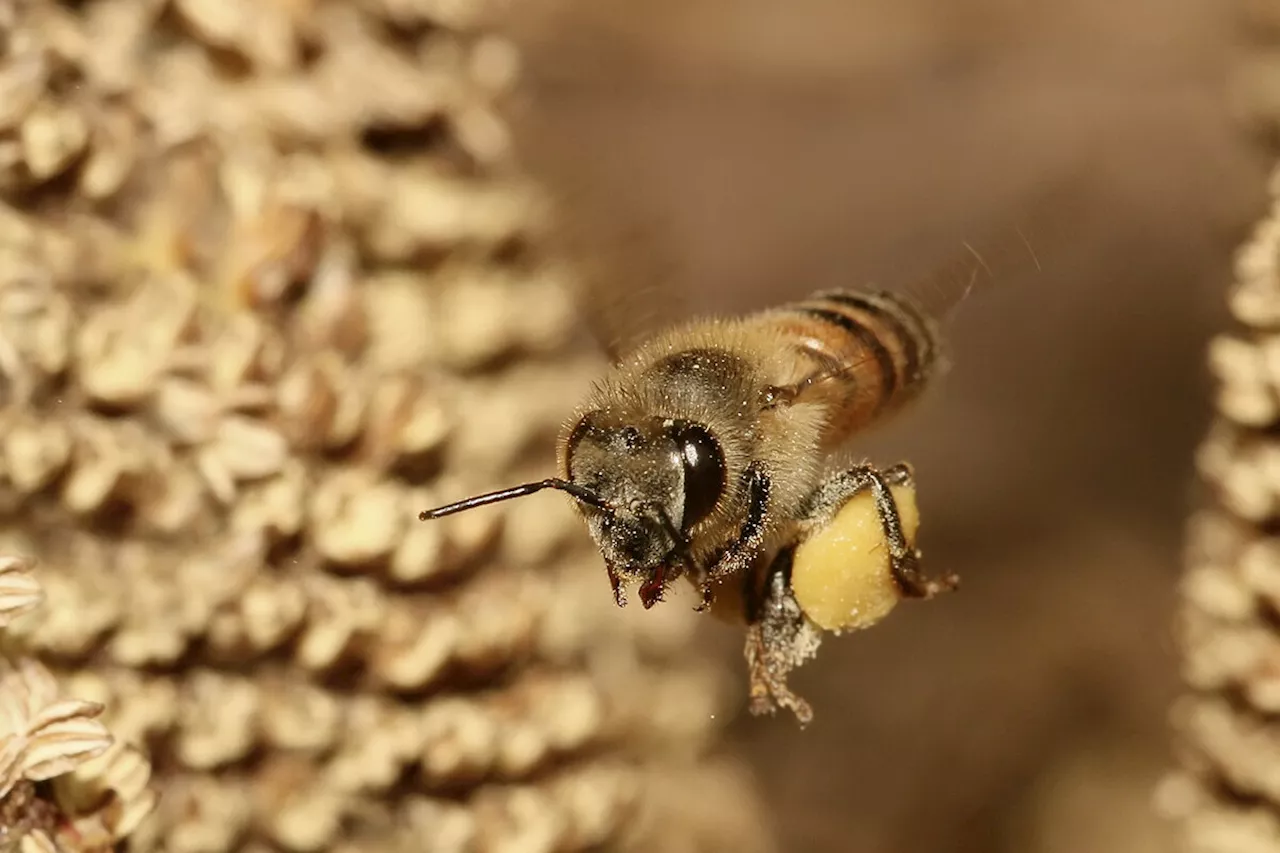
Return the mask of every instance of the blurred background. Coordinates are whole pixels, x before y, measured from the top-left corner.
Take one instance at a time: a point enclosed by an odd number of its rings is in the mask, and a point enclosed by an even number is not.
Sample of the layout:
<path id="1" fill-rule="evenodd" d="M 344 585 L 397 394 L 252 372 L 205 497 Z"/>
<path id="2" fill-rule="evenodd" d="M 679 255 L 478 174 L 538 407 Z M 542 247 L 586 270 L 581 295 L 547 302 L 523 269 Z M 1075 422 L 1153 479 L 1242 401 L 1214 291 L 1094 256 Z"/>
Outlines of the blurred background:
<path id="1" fill-rule="evenodd" d="M 520 156 L 564 203 L 570 220 L 601 239 L 620 283 L 657 279 L 684 298 L 670 310 L 742 310 L 828 286 L 901 283 L 1025 213 L 1044 184 L 1067 181 L 1053 228 L 1036 241 L 1043 274 L 1011 279 L 966 304 L 951 333 L 954 370 L 923 404 L 865 446 L 875 461 L 913 460 L 920 482 L 927 566 L 962 573 L 964 590 L 952 599 L 904 608 L 864 635 L 831 640 L 795 680 L 818 714 L 803 734 L 789 718 L 737 720 L 733 729 L 772 805 L 782 849 L 789 851 L 1156 851 L 1172 841 L 1149 809 L 1150 791 L 1169 761 L 1164 714 L 1178 686 L 1171 626 L 1183 520 L 1194 495 L 1190 457 L 1209 415 L 1204 344 L 1226 322 L 1222 298 L 1233 250 L 1262 209 L 1267 162 L 1233 115 L 1232 69 L 1238 52 L 1229 5 L 1170 0 L 1027 2 L 1008 0 L 654 0 L 648 2 L 540 0 L 515 9 L 511 28 L 526 53 L 524 100 L 512 106 Z M 708 629 L 741 679 L 739 634 Z"/>

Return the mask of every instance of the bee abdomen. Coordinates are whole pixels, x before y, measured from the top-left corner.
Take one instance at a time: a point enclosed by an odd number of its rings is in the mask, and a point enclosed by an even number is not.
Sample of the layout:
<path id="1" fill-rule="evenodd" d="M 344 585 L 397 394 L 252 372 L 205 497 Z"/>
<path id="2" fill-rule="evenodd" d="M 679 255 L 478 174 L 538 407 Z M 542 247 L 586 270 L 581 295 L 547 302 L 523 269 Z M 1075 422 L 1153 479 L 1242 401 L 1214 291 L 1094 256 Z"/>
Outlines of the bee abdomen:
<path id="1" fill-rule="evenodd" d="M 838 307 L 846 321 L 860 326 L 879 339 L 883 347 L 894 361 L 895 386 L 901 388 L 913 387 L 926 377 L 934 365 L 936 355 L 935 334 L 929 321 L 905 297 L 889 292 L 858 293 L 843 291 L 829 291 L 815 295 L 811 301 Z"/>
<path id="2" fill-rule="evenodd" d="M 838 408 L 832 415 L 832 428 L 841 435 L 899 407 L 918 393 L 936 363 L 938 348 L 931 322 L 906 299 L 890 292 L 824 291 L 781 309 L 781 319 L 796 350 L 812 364 L 812 369 L 822 380 L 820 389 Z"/>

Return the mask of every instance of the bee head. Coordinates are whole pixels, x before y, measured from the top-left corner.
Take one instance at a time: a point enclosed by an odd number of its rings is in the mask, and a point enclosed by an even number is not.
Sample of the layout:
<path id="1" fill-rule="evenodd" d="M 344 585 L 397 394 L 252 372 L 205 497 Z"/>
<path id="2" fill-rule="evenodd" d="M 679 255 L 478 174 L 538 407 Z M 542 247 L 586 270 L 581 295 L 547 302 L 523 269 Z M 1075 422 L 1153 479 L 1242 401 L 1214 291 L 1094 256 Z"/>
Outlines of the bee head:
<path id="1" fill-rule="evenodd" d="M 622 581 L 639 581 L 641 601 L 647 609 L 659 600 L 668 583 L 692 567 L 689 535 L 693 528 L 712 513 L 725 491 L 726 471 L 721 447 L 707 428 L 689 421 L 658 417 L 628 418 L 604 409 L 586 413 L 572 425 L 564 445 L 565 479 L 551 478 L 469 498 L 418 514 L 420 519 L 426 520 L 551 488 L 566 492 L 576 499 L 591 534 L 605 561 L 618 603 L 623 604 Z"/>
<path id="2" fill-rule="evenodd" d="M 587 413 L 573 425 L 565 445 L 564 466 L 569 482 L 600 497 L 600 505 L 580 504 L 589 529 L 616 583 L 620 580 L 640 581 L 640 594 L 646 608 L 656 602 L 667 582 L 689 567 L 689 532 L 712 512 L 724 491 L 726 474 L 723 456 L 718 443 L 706 428 L 688 421 L 660 417 L 628 418 L 604 409 Z"/>

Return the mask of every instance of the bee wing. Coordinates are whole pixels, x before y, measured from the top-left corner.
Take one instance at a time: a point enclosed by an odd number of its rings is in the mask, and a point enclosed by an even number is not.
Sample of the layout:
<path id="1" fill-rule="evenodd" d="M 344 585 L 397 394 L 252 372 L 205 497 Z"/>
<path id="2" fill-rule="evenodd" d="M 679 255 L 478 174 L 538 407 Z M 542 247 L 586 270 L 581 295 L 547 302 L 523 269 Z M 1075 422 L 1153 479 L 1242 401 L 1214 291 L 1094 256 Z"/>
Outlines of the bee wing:
<path id="1" fill-rule="evenodd" d="M 1046 257 L 1042 250 L 1055 246 L 1075 207 L 1071 202 L 1078 185 L 1068 176 L 1046 185 L 1032 195 L 1030 202 L 1019 207 L 1019 212 L 991 231 L 992 238 L 982 241 L 961 240 L 949 259 L 926 274 L 892 290 L 893 297 L 911 304 L 932 327 L 936 346 L 941 347 L 935 372 L 946 371 L 945 340 L 940 338 L 963 305 L 977 292 L 993 286 L 1026 282 L 1044 271 Z M 837 378 L 867 372 L 868 382 L 855 382 L 855 387 L 875 388 L 882 368 L 873 354 L 868 352 L 854 361 L 834 367 L 824 378 Z"/>
<path id="2" fill-rule="evenodd" d="M 614 363 L 655 331 L 689 315 L 688 302 L 679 290 L 680 266 L 667 234 L 657 224 L 632 220 L 618 213 L 584 218 L 582 210 L 568 210 L 551 244 L 568 266 L 567 273 L 585 329 Z"/>
<path id="3" fill-rule="evenodd" d="M 1059 243 L 1064 229 L 1076 210 L 1073 199 L 1078 197 L 1076 173 L 1072 172 L 1045 185 L 1003 222 L 989 231 L 989 238 L 979 241 L 961 240 L 949 259 L 926 275 L 906 284 L 899 292 L 937 322 L 946 325 L 973 293 L 994 286 L 1025 282 L 1044 271 L 1045 250 Z"/>
<path id="4" fill-rule="evenodd" d="M 677 229 L 669 218 L 645 210 L 642 195 L 625 183 L 634 179 L 632 171 L 607 167 L 613 154 L 589 138 L 545 140 L 547 134 L 530 131 L 525 145 L 531 169 L 537 177 L 545 213 L 538 224 L 538 243 L 572 289 L 585 329 L 614 362 L 644 338 L 664 325 L 689 317 L 688 303 L 680 289 L 689 279 L 682 268 Z"/>

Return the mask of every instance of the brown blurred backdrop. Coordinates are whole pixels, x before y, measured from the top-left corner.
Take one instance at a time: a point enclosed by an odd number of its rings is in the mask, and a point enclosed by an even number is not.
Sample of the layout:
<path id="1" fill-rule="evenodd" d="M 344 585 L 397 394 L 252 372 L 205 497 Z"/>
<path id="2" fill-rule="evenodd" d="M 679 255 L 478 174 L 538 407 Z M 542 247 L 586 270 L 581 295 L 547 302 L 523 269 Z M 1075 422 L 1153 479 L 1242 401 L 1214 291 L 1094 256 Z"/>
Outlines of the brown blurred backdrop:
<path id="1" fill-rule="evenodd" d="M 878 462 L 910 457 L 921 481 L 927 564 L 961 571 L 966 585 L 956 598 L 905 608 L 873 632 L 829 641 L 797 682 L 818 710 L 814 726 L 801 734 L 789 718 L 738 720 L 734 731 L 776 809 L 775 822 L 785 851 L 1060 851 L 1140 853 L 1168 848 L 1164 830 L 1147 811 L 1150 789 L 1168 759 L 1163 715 L 1177 684 L 1170 627 L 1183 515 L 1192 497 L 1189 457 L 1206 421 L 1208 384 L 1201 366 L 1205 341 L 1225 320 L 1221 301 L 1232 249 L 1262 205 L 1265 164 L 1228 112 L 1233 32 L 1226 5 L 1178 0 L 1031 0 L 651 0 L 540 0 L 517 10 L 514 30 L 527 51 L 528 101 L 516 106 L 518 143 L 532 170 L 572 202 L 571 216 L 645 232 L 619 276 L 672 275 L 695 308 L 746 308 L 826 285 L 891 282 L 949 255 L 961 239 L 980 239 L 1045 178 L 1074 176 L 1064 224 L 1037 246 L 1045 274 L 985 293 L 964 307 L 953 334 L 955 369 L 925 404 L 866 447 Z M 737 637 L 722 632 L 727 664 L 741 671 Z"/>

